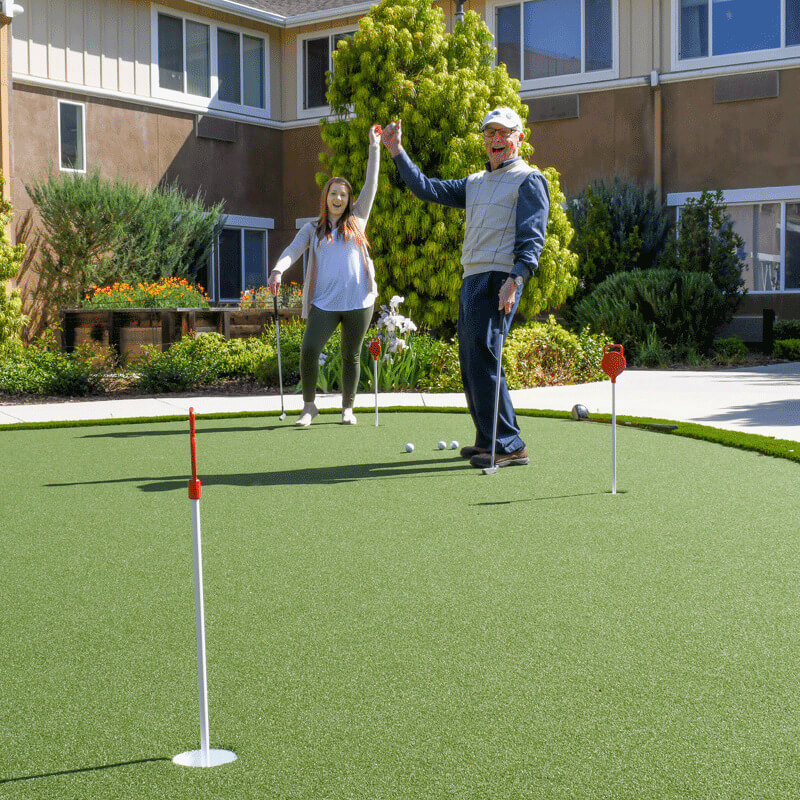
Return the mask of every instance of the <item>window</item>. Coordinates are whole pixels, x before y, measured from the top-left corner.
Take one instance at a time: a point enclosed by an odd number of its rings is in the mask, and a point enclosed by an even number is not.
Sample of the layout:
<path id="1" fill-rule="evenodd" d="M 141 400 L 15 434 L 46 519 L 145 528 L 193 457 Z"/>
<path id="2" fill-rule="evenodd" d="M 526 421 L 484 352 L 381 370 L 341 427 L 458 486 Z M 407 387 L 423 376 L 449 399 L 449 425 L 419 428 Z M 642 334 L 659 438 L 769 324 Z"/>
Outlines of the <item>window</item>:
<path id="1" fill-rule="evenodd" d="M 723 57 L 746 53 L 762 53 L 800 45 L 800 0 L 679 0 L 678 29 L 678 59 L 685 60 L 714 57 Z"/>
<path id="2" fill-rule="evenodd" d="M 212 261 L 217 268 L 212 270 L 212 280 L 206 277 L 209 295 L 222 302 L 238 302 L 243 291 L 267 285 L 268 230 L 274 227 L 273 220 L 264 218 L 233 216 L 229 215 L 225 219 L 225 223 L 216 243 L 215 256 Z"/>
<path id="3" fill-rule="evenodd" d="M 219 94 L 220 101 L 260 108 L 265 108 L 265 70 L 264 43 L 262 39 L 221 29 L 218 32 Z"/>
<path id="4" fill-rule="evenodd" d="M 579 75 L 597 78 L 608 78 L 614 67 L 613 50 L 614 33 L 612 0 L 529 0 L 525 2 L 495 7 L 495 37 L 499 62 L 505 63 L 510 76 L 523 82 L 545 80 L 549 83 L 564 76 Z"/>
<path id="5" fill-rule="evenodd" d="M 158 13 L 158 72 L 159 86 L 164 89 L 206 97 L 210 97 L 210 53 L 209 26 L 197 22 Z"/>
<path id="6" fill-rule="evenodd" d="M 59 121 L 59 150 L 60 170 L 69 171 L 85 172 L 86 168 L 85 159 L 85 134 L 84 121 L 85 105 L 62 101 L 58 101 Z"/>
<path id="7" fill-rule="evenodd" d="M 743 276 L 747 290 L 753 292 L 800 291 L 800 201 L 794 202 L 769 202 L 728 206 L 728 212 L 733 222 L 733 228 L 744 240 L 742 259 L 744 263 Z"/>
<path id="8" fill-rule="evenodd" d="M 770 292 L 800 292 L 800 185 L 728 190 L 722 193 L 734 231 L 744 240 L 739 254 L 743 263 L 742 274 L 746 289 L 751 293 Z M 689 198 L 700 198 L 700 192 L 668 194 L 666 204 L 680 209 Z"/>
<path id="9" fill-rule="evenodd" d="M 319 38 L 307 38 L 302 40 L 302 110 L 327 108 L 326 94 L 327 88 L 326 73 L 333 70 L 332 54 L 335 50 L 339 41 L 353 35 L 353 31 L 335 33 Z"/>
<path id="10" fill-rule="evenodd" d="M 266 38 L 231 26 L 222 26 L 185 15 L 154 9 L 153 76 L 156 94 L 162 97 L 207 108 L 220 108 L 264 116 L 268 115 L 267 78 L 268 47 Z"/>

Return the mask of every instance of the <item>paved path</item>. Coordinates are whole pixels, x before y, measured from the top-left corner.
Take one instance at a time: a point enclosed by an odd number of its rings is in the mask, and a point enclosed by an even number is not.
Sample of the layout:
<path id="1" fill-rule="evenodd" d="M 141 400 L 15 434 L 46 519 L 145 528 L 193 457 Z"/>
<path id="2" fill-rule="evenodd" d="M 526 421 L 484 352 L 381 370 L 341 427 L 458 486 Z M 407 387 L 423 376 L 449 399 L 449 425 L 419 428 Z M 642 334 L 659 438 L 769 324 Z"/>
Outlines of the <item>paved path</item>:
<path id="1" fill-rule="evenodd" d="M 800 441 L 800 362 L 759 367 L 714 371 L 628 370 L 617 381 L 617 414 L 672 419 Z M 228 396 L 199 395 L 187 396 L 170 395 L 137 399 L 74 401 L 40 404 L 0 405 L 0 425 L 23 422 L 187 415 L 190 405 L 199 414 L 280 409 L 280 398 L 274 395 Z M 611 385 L 608 381 L 572 386 L 547 387 L 513 391 L 512 395 L 517 408 L 569 410 L 577 403 L 585 405 L 591 413 L 611 413 Z M 465 406 L 463 394 L 422 394 L 414 392 L 381 394 L 381 406 Z M 290 415 L 299 411 L 303 400 L 298 394 L 285 397 L 285 406 Z M 319 395 L 318 406 L 325 408 L 339 407 L 339 395 Z M 357 396 L 356 406 L 371 407 L 374 401 L 373 394 Z"/>

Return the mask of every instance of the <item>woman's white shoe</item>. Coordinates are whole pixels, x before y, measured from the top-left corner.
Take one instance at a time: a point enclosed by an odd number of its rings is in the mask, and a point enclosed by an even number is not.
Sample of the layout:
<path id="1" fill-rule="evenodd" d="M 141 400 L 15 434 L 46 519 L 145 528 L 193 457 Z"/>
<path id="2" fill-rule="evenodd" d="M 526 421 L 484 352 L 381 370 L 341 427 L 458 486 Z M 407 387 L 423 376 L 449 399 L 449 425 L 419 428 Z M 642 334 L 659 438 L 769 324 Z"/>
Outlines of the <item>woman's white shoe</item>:
<path id="1" fill-rule="evenodd" d="M 304 428 L 309 427 L 313 419 L 317 416 L 319 412 L 315 405 L 311 404 L 311 406 L 306 405 L 297 421 L 296 421 L 294 426 Z"/>
<path id="2" fill-rule="evenodd" d="M 343 409 L 342 414 L 342 424 L 349 425 L 357 425 L 357 419 L 354 414 L 352 409 Z"/>

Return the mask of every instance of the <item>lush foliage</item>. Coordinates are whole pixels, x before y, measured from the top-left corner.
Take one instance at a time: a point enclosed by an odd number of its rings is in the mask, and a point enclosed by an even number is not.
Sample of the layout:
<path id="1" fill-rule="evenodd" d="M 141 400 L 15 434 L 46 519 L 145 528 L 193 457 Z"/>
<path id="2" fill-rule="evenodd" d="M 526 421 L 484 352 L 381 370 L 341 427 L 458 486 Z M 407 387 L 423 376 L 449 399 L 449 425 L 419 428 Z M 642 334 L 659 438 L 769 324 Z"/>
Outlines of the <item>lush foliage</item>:
<path id="1" fill-rule="evenodd" d="M 790 339 L 781 339 L 774 342 L 773 354 L 778 358 L 795 361 L 800 359 L 800 338 L 794 338 Z"/>
<path id="2" fill-rule="evenodd" d="M 183 278 L 170 277 L 154 282 L 146 282 L 133 285 L 126 283 L 115 283 L 111 286 L 99 287 L 88 294 L 83 304 L 84 308 L 101 309 L 132 308 L 189 308 L 209 306 L 209 299 L 202 286 L 194 286 Z"/>
<path id="3" fill-rule="evenodd" d="M 512 328 L 507 338 L 503 354 L 504 368 L 509 389 L 519 389 L 537 386 L 561 385 L 604 380 L 605 375 L 600 367 L 604 346 L 612 341 L 603 334 L 592 334 L 587 327 L 578 333 L 570 332 L 557 323 L 552 314 L 546 322 L 534 322 Z"/>
<path id="4" fill-rule="evenodd" d="M 0 357 L 18 351 L 21 345 L 21 332 L 28 319 L 23 314 L 19 290 L 6 290 L 6 281 L 16 278 L 20 269 L 25 249 L 24 244 L 12 245 L 7 230 L 12 218 L 12 204 L 2 197 L 2 189 L 5 183 L 4 177 L 0 173 Z"/>
<path id="5" fill-rule="evenodd" d="M 239 309 L 274 309 L 273 296 L 269 288 L 264 286 L 243 291 L 239 303 Z M 303 290 L 301 285 L 295 282 L 281 283 L 281 288 L 277 296 L 278 308 L 300 308 L 302 304 L 302 298 Z"/>
<path id="6" fill-rule="evenodd" d="M 221 206 L 205 209 L 202 197 L 188 198 L 176 187 L 160 187 L 151 191 L 127 182 L 102 179 L 98 174 L 86 175 L 65 173 L 57 176 L 51 173 L 46 179 L 35 181 L 26 188 L 40 216 L 42 244 L 39 272 L 45 306 L 51 313 L 56 307 L 77 306 L 92 286 L 109 285 L 117 281 L 135 284 L 168 276 L 194 278 L 205 263 L 214 239 L 221 226 Z"/>
<path id="7" fill-rule="evenodd" d="M 0 359 L 0 393 L 9 394 L 24 393 L 59 396 L 82 396 L 103 394 L 103 380 L 110 363 L 110 355 L 98 357 L 97 351 L 90 348 L 79 348 L 70 354 L 61 353 L 53 331 L 31 346 L 16 348 L 12 354 Z"/>
<path id="8" fill-rule="evenodd" d="M 648 269 L 654 267 L 671 229 L 671 221 L 668 209 L 657 200 L 654 190 L 645 191 L 617 177 L 610 184 L 600 180 L 590 183 L 581 195 L 570 200 L 567 206 L 569 219 L 576 232 L 570 248 L 579 256 L 578 269 L 579 287 L 572 299 L 573 305 L 611 274 L 636 269 Z"/>
<path id="9" fill-rule="evenodd" d="M 265 363 L 274 355 L 273 341 L 267 335 L 245 339 L 226 339 L 219 333 L 203 333 L 195 336 L 186 336 L 163 352 L 155 348 L 149 348 L 145 356 L 140 359 L 136 365 L 138 376 L 137 387 L 146 392 L 184 391 L 212 384 L 226 378 L 243 378 L 258 381 Z"/>
<path id="10" fill-rule="evenodd" d="M 442 10 L 430 0 L 383 0 L 362 19 L 354 38 L 341 40 L 334 55 L 335 68 L 328 95 L 335 120 L 322 120 L 322 136 L 330 152 L 322 156 L 324 172 L 317 176 L 320 186 L 332 175 L 345 175 L 356 188 L 364 181 L 368 150 L 368 129 L 372 125 L 402 118 L 404 146 L 425 173 L 443 179 L 460 178 L 484 168 L 486 156 L 479 125 L 487 111 L 498 105 L 513 107 L 526 120 L 528 110 L 518 95 L 519 83 L 509 77 L 504 65 L 495 67 L 491 33 L 477 14 L 469 10 L 451 34 L 446 31 Z M 381 298 L 404 295 L 411 315 L 421 324 L 434 329 L 451 328 L 456 320 L 461 279 L 460 254 L 464 231 L 464 211 L 416 200 L 407 189 L 383 151 L 379 187 L 368 230 Z M 577 284 L 574 275 L 576 256 L 567 249 L 573 232 L 562 206 L 564 199 L 556 169 L 543 170 L 550 184 L 551 206 L 547 240 L 535 277 L 526 283 L 519 312 L 528 316 L 563 302 Z M 534 151 L 526 141 L 520 153 L 529 162 Z"/>
<path id="11" fill-rule="evenodd" d="M 709 352 L 715 332 L 724 319 L 726 312 L 725 298 L 707 273 L 654 269 L 618 273 L 609 277 L 575 307 L 575 318 L 580 326 L 589 326 L 610 336 L 615 343 L 623 344 L 627 353 L 636 358 L 643 350 L 664 347 L 670 359 L 679 359 L 692 351 Z"/>
<path id="12" fill-rule="evenodd" d="M 714 339 L 712 350 L 712 356 L 715 361 L 734 364 L 747 359 L 749 352 L 748 348 L 743 341 L 735 337 Z"/>
<path id="13" fill-rule="evenodd" d="M 774 323 L 774 339 L 800 339 L 800 320 L 781 320 Z"/>
<path id="14" fill-rule="evenodd" d="M 663 252 L 660 264 L 663 268 L 692 272 L 707 273 L 724 298 L 724 311 L 717 325 L 729 322 L 745 294 L 740 253 L 744 244 L 742 238 L 733 231 L 730 217 L 726 212 L 722 191 L 713 192 L 704 191 L 699 199 L 689 199 L 682 209 L 677 228 L 677 237 L 669 239 Z"/>

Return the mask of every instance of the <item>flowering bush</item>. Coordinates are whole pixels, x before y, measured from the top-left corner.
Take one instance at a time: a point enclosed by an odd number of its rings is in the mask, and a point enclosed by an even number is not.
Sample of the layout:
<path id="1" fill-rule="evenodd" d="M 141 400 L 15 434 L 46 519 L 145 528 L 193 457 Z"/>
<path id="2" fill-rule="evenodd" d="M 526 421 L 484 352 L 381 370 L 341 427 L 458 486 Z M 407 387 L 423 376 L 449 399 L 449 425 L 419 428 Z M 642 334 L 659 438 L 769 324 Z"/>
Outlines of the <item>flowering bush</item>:
<path id="1" fill-rule="evenodd" d="M 185 278 L 169 277 L 150 283 L 139 283 L 135 285 L 117 282 L 110 286 L 100 287 L 88 294 L 83 304 L 84 308 L 101 309 L 128 308 L 209 308 L 209 299 L 202 286 L 190 284 Z"/>
<path id="2" fill-rule="evenodd" d="M 410 319 L 399 314 L 397 309 L 404 301 L 404 297 L 394 295 L 390 301 L 389 307 L 382 305 L 377 324 L 379 337 L 384 355 L 382 360 L 390 362 L 398 351 L 402 352 L 409 346 L 404 339 L 400 338 L 398 334 L 411 333 L 418 330 L 416 324 Z"/>
<path id="3" fill-rule="evenodd" d="M 239 308 L 244 309 L 273 309 L 273 297 L 268 287 L 263 287 L 242 291 Z M 302 286 L 294 281 L 287 284 L 282 283 L 281 288 L 277 296 L 279 308 L 300 308 L 302 304 Z"/>

